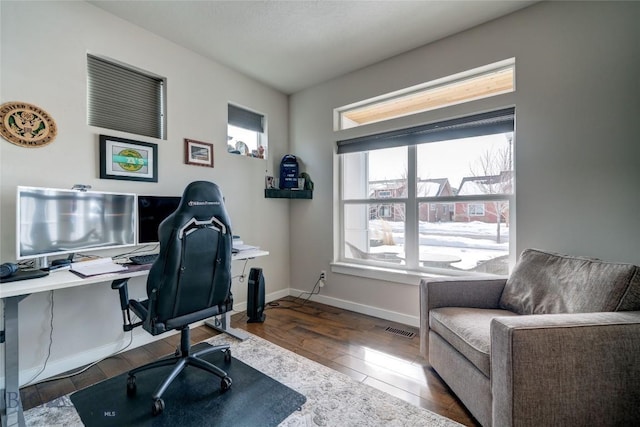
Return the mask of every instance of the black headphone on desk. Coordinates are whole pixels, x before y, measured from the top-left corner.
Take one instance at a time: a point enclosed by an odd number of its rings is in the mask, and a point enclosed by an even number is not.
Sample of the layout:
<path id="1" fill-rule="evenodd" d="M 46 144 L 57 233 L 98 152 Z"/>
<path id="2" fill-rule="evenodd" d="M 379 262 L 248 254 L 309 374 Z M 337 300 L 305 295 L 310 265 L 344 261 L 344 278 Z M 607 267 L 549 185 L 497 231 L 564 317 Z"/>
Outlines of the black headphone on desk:
<path id="1" fill-rule="evenodd" d="M 18 271 L 18 267 L 16 264 L 10 263 L 5 263 L 1 265 L 0 266 L 0 278 L 4 278 L 9 277 L 16 273 Z"/>

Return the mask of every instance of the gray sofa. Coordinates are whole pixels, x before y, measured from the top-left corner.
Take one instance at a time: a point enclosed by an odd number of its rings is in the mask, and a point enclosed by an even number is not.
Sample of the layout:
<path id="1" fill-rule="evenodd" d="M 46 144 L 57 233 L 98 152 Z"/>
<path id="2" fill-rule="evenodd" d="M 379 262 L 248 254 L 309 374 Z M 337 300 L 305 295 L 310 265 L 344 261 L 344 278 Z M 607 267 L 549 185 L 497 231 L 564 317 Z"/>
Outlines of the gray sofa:
<path id="1" fill-rule="evenodd" d="M 421 353 L 482 426 L 619 426 L 640 425 L 640 294 L 640 267 L 556 254 L 530 249 L 524 251 L 509 278 L 490 278 L 486 277 L 425 279 L 420 283 Z"/>

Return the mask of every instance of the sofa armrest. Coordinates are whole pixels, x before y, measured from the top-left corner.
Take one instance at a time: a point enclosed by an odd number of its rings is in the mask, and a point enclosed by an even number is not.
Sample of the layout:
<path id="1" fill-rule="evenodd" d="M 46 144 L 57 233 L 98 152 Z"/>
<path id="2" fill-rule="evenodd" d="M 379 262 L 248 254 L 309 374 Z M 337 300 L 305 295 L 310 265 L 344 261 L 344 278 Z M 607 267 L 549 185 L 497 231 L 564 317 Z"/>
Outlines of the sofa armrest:
<path id="1" fill-rule="evenodd" d="M 493 403 L 493 425 L 504 426 L 548 425 L 631 425 L 640 419 L 640 364 L 640 312 L 594 313 L 534 315 L 494 318 L 491 324 L 491 376 Z"/>
<path id="2" fill-rule="evenodd" d="M 422 279 L 420 283 L 420 329 L 421 351 L 422 356 L 426 358 L 429 326 L 429 310 L 440 307 L 466 307 L 496 309 L 499 305 L 499 300 L 506 281 L 506 277 L 492 278 L 475 276 L 471 277 L 453 277 Z"/>

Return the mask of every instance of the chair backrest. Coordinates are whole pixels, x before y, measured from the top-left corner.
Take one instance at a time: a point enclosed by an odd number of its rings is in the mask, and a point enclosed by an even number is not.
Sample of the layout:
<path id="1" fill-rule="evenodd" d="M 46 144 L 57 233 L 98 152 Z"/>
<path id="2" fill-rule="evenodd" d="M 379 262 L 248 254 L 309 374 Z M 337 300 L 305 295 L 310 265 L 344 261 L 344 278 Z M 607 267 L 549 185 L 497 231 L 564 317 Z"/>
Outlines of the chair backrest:
<path id="1" fill-rule="evenodd" d="M 229 218 L 225 208 L 222 193 L 216 184 L 204 181 L 195 181 L 186 187 L 177 210 L 161 223 L 158 231 L 160 246 L 159 256 L 151 267 L 147 282 L 147 293 L 149 297 L 149 315 L 144 327 L 151 332 L 155 333 L 165 330 L 180 328 L 189 324 L 230 310 L 232 306 L 232 298 L 230 290 L 231 282 L 232 235 Z"/>

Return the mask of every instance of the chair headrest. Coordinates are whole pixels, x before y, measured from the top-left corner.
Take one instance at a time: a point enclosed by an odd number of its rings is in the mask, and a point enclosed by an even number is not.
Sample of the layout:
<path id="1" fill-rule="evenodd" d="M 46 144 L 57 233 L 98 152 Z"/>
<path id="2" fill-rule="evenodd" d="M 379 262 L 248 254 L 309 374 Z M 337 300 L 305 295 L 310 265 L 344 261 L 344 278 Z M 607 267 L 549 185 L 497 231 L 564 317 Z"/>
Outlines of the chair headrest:
<path id="1" fill-rule="evenodd" d="M 225 224 L 229 224 L 229 220 L 224 203 L 224 198 L 221 191 L 218 186 L 214 183 L 206 181 L 195 181 L 187 185 L 183 193 L 181 201 L 175 213 L 175 216 L 195 218 L 198 220 L 207 220 L 214 216 L 222 220 Z"/>

